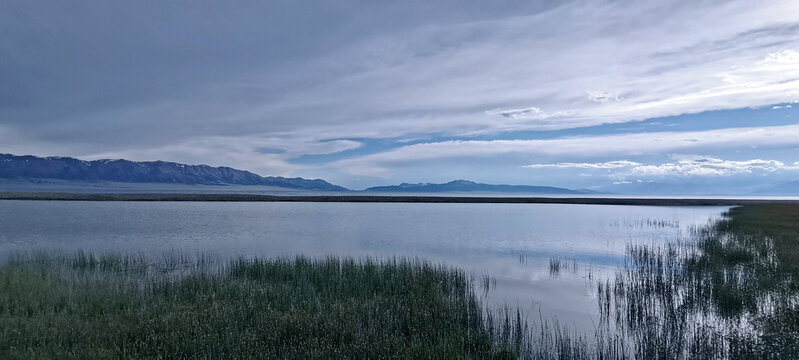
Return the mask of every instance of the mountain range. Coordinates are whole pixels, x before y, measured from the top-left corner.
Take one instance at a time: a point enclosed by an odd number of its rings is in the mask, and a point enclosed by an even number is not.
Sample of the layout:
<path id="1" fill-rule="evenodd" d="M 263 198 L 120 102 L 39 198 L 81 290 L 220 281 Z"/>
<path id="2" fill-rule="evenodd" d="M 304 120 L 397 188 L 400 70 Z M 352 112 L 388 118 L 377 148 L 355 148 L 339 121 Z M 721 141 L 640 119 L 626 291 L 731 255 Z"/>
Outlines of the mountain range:
<path id="1" fill-rule="evenodd" d="M 92 183 L 99 182 L 180 184 L 195 185 L 250 185 L 271 186 L 292 189 L 322 191 L 348 191 L 343 187 L 334 185 L 320 179 L 314 179 L 275 177 L 263 177 L 251 172 L 225 167 L 213 167 L 205 165 L 188 165 L 170 162 L 158 161 L 137 162 L 125 160 L 103 160 L 87 161 L 66 157 L 51 157 L 17 156 L 9 154 L 0 154 L 0 179 L 27 181 L 45 179 Z"/>
<path id="2" fill-rule="evenodd" d="M 446 183 L 419 183 L 415 184 L 403 183 L 399 185 L 389 186 L 381 186 L 368 188 L 366 191 L 377 192 L 394 192 L 417 193 L 467 192 L 484 193 L 488 192 L 495 193 L 525 193 L 548 194 L 590 194 L 595 192 L 584 190 L 574 190 L 563 188 L 547 186 L 513 185 L 499 185 L 478 183 L 465 180 L 456 180 Z"/>
<path id="3" fill-rule="evenodd" d="M 20 156 L 9 154 L 0 154 L 0 178 L 5 184 L 24 183 L 49 191 L 62 185 L 61 182 L 80 185 L 110 183 L 137 184 L 209 185 L 267 186 L 295 190 L 320 191 L 350 191 L 348 189 L 320 179 L 290 178 L 269 176 L 265 177 L 251 172 L 227 167 L 215 167 L 204 165 L 189 165 L 171 162 L 159 161 L 100 160 L 88 161 L 67 157 L 52 157 Z M 504 193 L 557 194 L 589 194 L 594 192 L 586 190 L 574 190 L 550 186 L 504 185 L 483 184 L 465 180 L 457 180 L 441 184 L 427 183 L 411 184 L 405 183 L 393 186 L 381 186 L 369 188 L 363 191 L 370 192 L 413 193 Z"/>

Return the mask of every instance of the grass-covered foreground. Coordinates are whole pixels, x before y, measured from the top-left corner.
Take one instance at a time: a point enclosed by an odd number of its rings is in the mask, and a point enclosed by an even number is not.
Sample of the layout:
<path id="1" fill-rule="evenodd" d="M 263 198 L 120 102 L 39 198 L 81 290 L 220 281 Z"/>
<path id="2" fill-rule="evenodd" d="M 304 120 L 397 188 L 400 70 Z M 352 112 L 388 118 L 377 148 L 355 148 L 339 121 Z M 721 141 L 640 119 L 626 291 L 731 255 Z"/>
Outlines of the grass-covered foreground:
<path id="1" fill-rule="evenodd" d="M 357 261 L 333 258 L 311 260 L 302 258 L 271 261 L 238 260 L 216 267 L 205 260 L 171 256 L 156 262 L 137 257 L 113 256 L 34 254 L 15 258 L 0 270 L 0 358 L 379 358 L 511 358 L 517 353 L 506 338 L 503 343 L 501 331 L 492 334 L 493 326 L 485 326 L 483 310 L 473 292 L 470 280 L 463 271 L 415 260 Z"/>

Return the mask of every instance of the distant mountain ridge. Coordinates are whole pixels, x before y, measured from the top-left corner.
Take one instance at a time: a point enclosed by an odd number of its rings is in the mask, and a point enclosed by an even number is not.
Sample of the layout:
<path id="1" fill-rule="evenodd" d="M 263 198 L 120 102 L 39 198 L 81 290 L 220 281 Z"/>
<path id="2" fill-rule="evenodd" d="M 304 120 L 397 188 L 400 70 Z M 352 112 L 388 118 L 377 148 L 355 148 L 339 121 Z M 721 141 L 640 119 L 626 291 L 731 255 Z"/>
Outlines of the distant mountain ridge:
<path id="1" fill-rule="evenodd" d="M 595 192 L 584 190 L 575 190 L 564 188 L 545 186 L 517 185 L 499 185 L 478 183 L 465 180 L 455 180 L 450 182 L 441 184 L 429 183 L 419 183 L 415 184 L 403 183 L 399 185 L 371 187 L 364 191 L 379 192 L 437 193 L 450 192 L 485 192 L 508 193 L 526 193 L 549 194 L 590 194 Z"/>
<path id="2" fill-rule="evenodd" d="M 125 160 L 104 160 L 86 161 L 68 157 L 54 157 L 18 156 L 10 154 L 0 154 L 0 179 L 23 180 L 53 179 L 86 182 L 158 183 L 197 185 L 252 185 L 271 186 L 304 190 L 329 191 L 348 191 L 343 187 L 334 185 L 320 179 L 314 179 L 275 177 L 263 177 L 251 172 L 227 167 L 213 167 L 205 165 L 189 165 L 171 162 L 157 161 L 137 162 Z"/>

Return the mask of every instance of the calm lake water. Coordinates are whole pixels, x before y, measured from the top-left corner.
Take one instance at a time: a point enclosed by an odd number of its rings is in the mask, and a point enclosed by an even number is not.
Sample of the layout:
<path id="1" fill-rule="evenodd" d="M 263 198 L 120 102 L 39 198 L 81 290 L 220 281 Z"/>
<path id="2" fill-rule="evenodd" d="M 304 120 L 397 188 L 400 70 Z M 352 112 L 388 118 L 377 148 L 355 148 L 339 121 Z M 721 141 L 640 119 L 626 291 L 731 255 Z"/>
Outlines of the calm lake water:
<path id="1" fill-rule="evenodd" d="M 321 256 L 416 256 L 464 268 L 480 278 L 487 273 L 491 278 L 491 289 L 483 296 L 489 304 L 519 306 L 529 314 L 557 317 L 560 323 L 580 329 L 591 329 L 596 306 L 595 287 L 587 279 L 609 276 L 624 259 L 625 248 L 628 243 L 657 243 L 686 237 L 691 227 L 704 225 L 724 212 L 727 207 L 672 207 L 548 204 L 409 204 L 387 203 L 256 203 L 0 201 L 0 258 L 17 251 L 41 250 L 143 253 L 157 255 L 171 251 L 213 254 L 222 257 L 254 256 L 273 257 L 298 255 Z M 568 269 L 554 275 L 549 268 L 552 257 L 566 259 Z"/>

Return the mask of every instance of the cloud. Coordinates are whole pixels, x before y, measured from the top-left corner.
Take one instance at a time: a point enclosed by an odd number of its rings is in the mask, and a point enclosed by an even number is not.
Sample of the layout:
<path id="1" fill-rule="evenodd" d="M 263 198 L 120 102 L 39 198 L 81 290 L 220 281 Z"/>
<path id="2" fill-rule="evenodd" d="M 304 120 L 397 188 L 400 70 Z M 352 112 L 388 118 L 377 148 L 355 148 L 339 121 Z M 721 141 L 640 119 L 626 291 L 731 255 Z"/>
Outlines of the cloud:
<path id="1" fill-rule="evenodd" d="M 564 117 L 570 114 L 566 111 L 560 111 L 553 113 L 547 113 L 536 107 L 526 107 L 528 108 L 501 110 L 492 110 L 486 111 L 486 114 L 493 115 L 500 115 L 506 118 L 517 120 L 515 119 L 547 119 L 555 117 Z"/>
<path id="2" fill-rule="evenodd" d="M 616 170 L 611 175 L 616 178 L 625 178 L 631 176 L 655 177 L 666 176 L 728 176 L 751 173 L 755 171 L 774 172 L 784 170 L 799 170 L 799 161 L 789 166 L 782 161 L 757 159 L 747 160 L 726 160 L 708 156 L 674 154 L 670 156 L 675 161 L 652 165 L 643 164 L 638 162 L 623 160 L 593 163 L 570 163 L 536 164 L 524 166 L 530 168 L 593 169 L 609 169 Z M 626 181 L 618 181 L 613 184 L 630 183 Z"/>
<path id="3" fill-rule="evenodd" d="M 618 102 L 624 99 L 618 95 L 615 95 L 608 92 L 598 91 L 587 91 L 589 101 L 590 100 L 599 103 Z"/>
<path id="4" fill-rule="evenodd" d="M 256 14 L 272 14 L 249 2 L 239 12 L 213 6 L 197 6 L 196 13 L 175 14 L 179 26 L 165 28 L 155 16 L 140 24 L 122 16 L 126 11 L 141 15 L 156 11 L 143 4 L 122 9 L 107 5 L 82 16 L 22 6 L 20 11 L 69 33 L 97 32 L 97 37 L 69 44 L 75 49 L 47 63 L 42 56 L 56 47 L 18 48 L 13 41 L 3 42 L 4 53 L 14 55 L 7 60 L 6 70 L 43 100 L 67 96 L 70 104 L 85 104 L 76 118 L 113 110 L 146 108 L 154 112 L 150 118 L 185 124 L 191 119 L 204 123 L 241 121 L 240 133 L 299 130 L 315 124 L 349 128 L 358 125 L 380 130 L 384 119 L 404 117 L 409 126 L 401 132 L 419 132 L 444 126 L 452 132 L 503 129 L 508 124 L 495 124 L 474 108 L 508 108 L 506 118 L 529 120 L 515 125 L 517 129 L 585 126 L 590 124 L 624 121 L 712 109 L 760 105 L 797 97 L 796 39 L 791 27 L 799 18 L 796 2 L 776 2 L 763 5 L 737 0 L 724 5 L 687 2 L 665 5 L 646 3 L 600 3 L 576 1 L 553 8 L 542 6 L 531 9 L 503 8 L 486 14 L 465 5 L 459 18 L 438 19 L 426 16 L 411 4 L 391 8 L 375 5 L 356 10 L 344 5 L 334 10 L 315 5 L 306 13 L 290 6 L 274 13 L 275 21 L 258 21 Z M 9 18 L 7 23 L 20 33 L 49 45 L 51 34 Z M 51 95 L 35 85 L 44 80 L 26 68 L 56 71 Z M 88 61 L 82 49 L 113 46 L 109 56 Z M 525 103 L 553 114 L 569 114 L 568 118 L 553 123 Z M 135 50 L 152 55 L 143 63 L 131 63 L 125 55 Z M 195 31 L 206 31 L 207 21 L 220 26 L 214 37 L 194 37 Z M 112 97 L 106 106 L 92 106 L 85 100 L 101 95 Z M 117 27 L 92 19 L 105 16 L 116 20 Z M 201 118 L 209 108 L 221 110 L 218 117 Z M 164 97 L 159 86 L 180 85 Z M 291 33 L 290 41 L 273 38 L 273 33 Z M 101 69 L 104 82 L 94 81 L 92 75 Z M 185 63 L 197 64 L 178 73 L 175 68 Z M 391 12 L 415 14 L 398 20 Z M 735 84 L 724 83 L 719 76 L 737 79 Z M 392 27 L 381 25 L 384 18 L 393 18 Z M 155 99 L 143 94 L 159 89 Z M 175 101 L 162 107 L 165 97 Z M 110 126 L 119 120 L 105 118 Z"/>
<path id="5" fill-rule="evenodd" d="M 536 164 L 526 165 L 523 167 L 532 168 L 567 168 L 590 169 L 614 169 L 641 165 L 640 163 L 626 160 L 617 160 L 619 161 L 614 161 L 595 163 L 571 163 L 567 162 L 565 163 L 543 164 Z"/>
<path id="6" fill-rule="evenodd" d="M 781 170 L 795 170 L 799 169 L 796 165 L 787 165 L 781 161 L 756 159 L 743 161 L 723 160 L 718 158 L 689 155 L 676 156 L 677 161 L 655 165 L 645 165 L 633 167 L 629 174 L 644 176 L 728 176 L 740 174 L 747 174 L 757 171 L 773 172 Z"/>
<path id="7" fill-rule="evenodd" d="M 788 125 L 768 127 L 736 128 L 691 132 L 661 132 L 600 136 L 590 136 L 540 140 L 460 140 L 415 144 L 379 153 L 336 161 L 332 165 L 348 173 L 359 175 L 368 175 L 376 171 L 383 176 L 389 176 L 390 172 L 389 168 L 392 163 L 409 162 L 419 162 L 428 160 L 467 157 L 481 157 L 513 154 L 562 156 L 590 158 L 595 156 L 658 154 L 675 151 L 684 151 L 688 149 L 729 148 L 758 146 L 767 147 L 794 145 L 799 145 L 799 125 Z"/>
<path id="8" fill-rule="evenodd" d="M 361 146 L 360 142 L 349 140 L 302 142 L 295 139 L 275 138 L 252 136 L 234 138 L 217 136 L 200 138 L 160 147 L 155 147 L 148 149 L 125 149 L 109 152 L 75 155 L 85 159 L 96 159 L 119 158 L 142 161 L 168 158 L 174 161 L 191 164 L 206 164 L 214 166 L 226 166 L 253 171 L 262 175 L 277 175 L 288 176 L 309 167 L 293 164 L 288 160 L 304 155 L 318 155 L 335 153 L 355 149 Z"/>
<path id="9" fill-rule="evenodd" d="M 769 53 L 762 63 L 769 63 L 789 65 L 794 65 L 799 64 L 799 52 L 792 50 L 785 50 L 777 52 Z"/>
<path id="10" fill-rule="evenodd" d="M 529 107 L 521 109 L 497 110 L 491 110 L 486 112 L 487 114 L 492 115 L 501 115 L 508 118 L 514 118 L 527 117 L 532 114 L 533 115 L 537 115 L 542 113 L 541 109 L 534 107 Z"/>
<path id="11" fill-rule="evenodd" d="M 705 24 L 698 33 L 688 29 L 695 25 L 677 20 L 680 31 L 664 30 L 670 20 L 655 20 L 641 32 L 609 32 L 604 26 L 620 29 L 631 25 L 610 16 L 612 7 L 581 4 L 582 11 L 567 5 L 544 14 L 423 29 L 413 34 L 422 39 L 435 38 L 458 39 L 468 34 L 461 46 L 443 48 L 423 57 L 403 58 L 401 54 L 383 60 L 392 65 L 387 71 L 373 71 L 358 77 L 356 92 L 365 105 L 380 103 L 386 113 L 367 127 L 378 127 L 393 135 L 413 131 L 441 132 L 458 135 L 523 130 L 551 130 L 630 121 L 709 110 L 758 106 L 791 100 L 799 96 L 799 67 L 784 59 L 785 47 L 799 46 L 799 40 L 786 36 L 799 16 L 780 14 L 779 7 L 751 11 L 773 14 L 772 20 L 753 23 L 728 21 L 718 28 Z M 587 18 L 568 22 L 591 28 L 604 35 L 595 38 L 579 35 L 569 27 L 556 38 L 541 29 L 551 19 L 573 16 L 578 13 Z M 745 4 L 737 3 L 728 7 L 714 7 L 712 11 L 735 17 Z M 476 106 L 496 103 L 507 104 L 486 112 L 491 118 L 482 118 L 473 111 Z M 692 12 L 679 6 L 675 9 L 659 9 L 682 17 Z M 330 88 L 330 93 L 354 84 L 350 78 L 347 83 Z M 536 55 L 542 47 L 548 50 L 546 59 Z M 614 9 L 620 15 L 627 10 Z M 592 24 L 582 23 L 590 17 Z M 664 42 L 652 41 L 653 36 Z M 378 86 L 390 82 L 390 87 Z"/>

